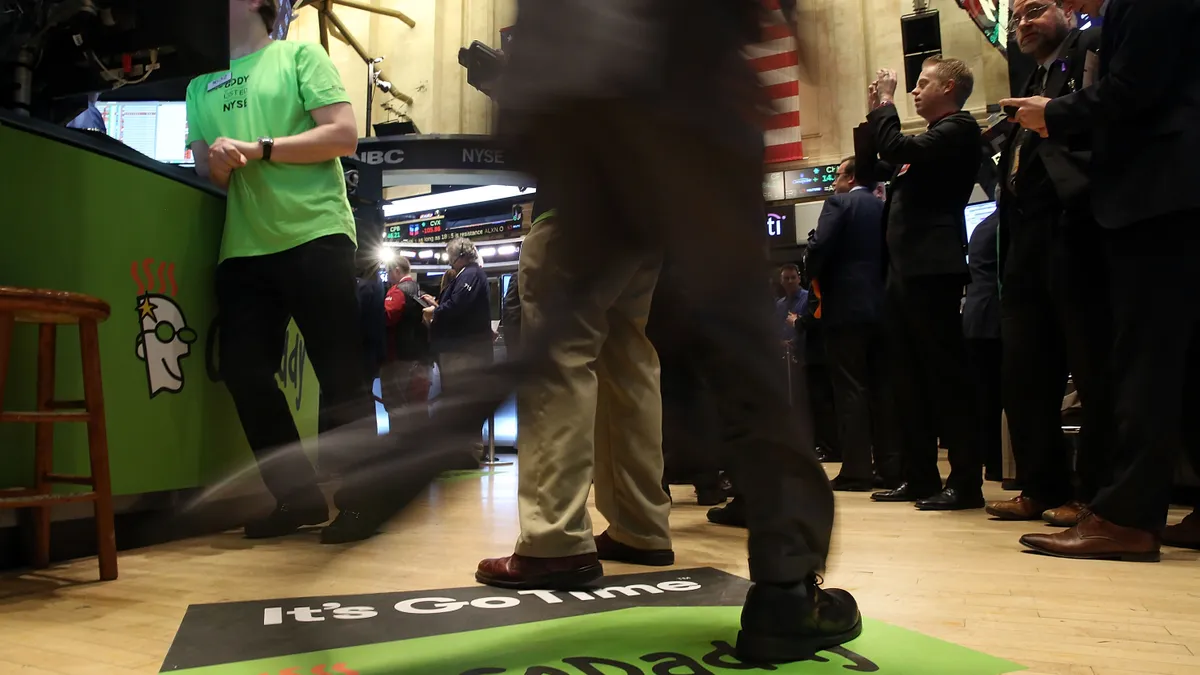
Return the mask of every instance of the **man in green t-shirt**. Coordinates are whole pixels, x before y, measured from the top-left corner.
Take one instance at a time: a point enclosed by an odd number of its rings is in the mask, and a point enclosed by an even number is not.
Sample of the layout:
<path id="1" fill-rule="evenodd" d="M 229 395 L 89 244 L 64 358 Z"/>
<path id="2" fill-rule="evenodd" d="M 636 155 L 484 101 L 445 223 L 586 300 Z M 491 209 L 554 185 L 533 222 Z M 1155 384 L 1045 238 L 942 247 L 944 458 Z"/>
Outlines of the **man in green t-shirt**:
<path id="1" fill-rule="evenodd" d="M 357 124 L 339 73 L 319 45 L 271 40 L 269 34 L 276 17 L 276 5 L 268 0 L 230 0 L 230 69 L 193 79 L 187 90 L 188 139 L 199 174 L 228 191 L 227 213 L 216 277 L 216 290 L 221 324 L 220 367 L 266 485 L 278 502 L 268 517 L 246 524 L 246 537 L 279 537 L 328 520 L 328 511 L 312 465 L 303 453 L 289 403 L 275 381 L 290 318 L 296 322 L 320 385 L 323 413 L 334 427 L 369 420 L 373 432 L 374 409 L 361 369 L 362 351 L 355 283 L 356 230 L 338 158 L 353 153 L 357 145 Z M 340 514 L 322 533 L 324 543 L 338 543 L 371 537 L 379 523 L 364 492 L 346 484 L 335 497 Z"/>

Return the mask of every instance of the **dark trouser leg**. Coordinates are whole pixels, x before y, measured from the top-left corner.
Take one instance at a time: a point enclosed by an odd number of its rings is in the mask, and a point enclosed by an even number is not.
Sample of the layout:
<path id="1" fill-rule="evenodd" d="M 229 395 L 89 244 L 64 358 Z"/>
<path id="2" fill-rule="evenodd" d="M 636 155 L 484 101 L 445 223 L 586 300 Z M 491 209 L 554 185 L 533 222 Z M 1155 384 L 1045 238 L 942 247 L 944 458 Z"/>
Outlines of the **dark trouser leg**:
<path id="1" fill-rule="evenodd" d="M 687 128 L 628 104 L 588 104 L 543 126 L 541 139 L 550 141 L 535 150 L 554 160 L 538 169 L 539 175 L 559 175 L 571 181 L 587 158 L 587 172 L 599 171 L 612 182 L 595 188 L 613 191 L 613 202 L 626 210 L 625 217 L 598 223 L 567 201 L 559 209 L 562 219 L 578 225 L 576 243 L 590 253 L 571 258 L 605 265 L 607 255 L 622 255 L 613 247 L 638 245 L 666 248 L 690 263 L 688 273 L 671 275 L 689 302 L 683 315 L 695 319 L 676 328 L 693 332 L 713 388 L 720 393 L 723 423 L 729 426 L 726 447 L 737 468 L 734 475 L 746 502 L 751 576 L 757 581 L 776 583 L 802 582 L 824 567 L 833 523 L 833 497 L 826 475 L 812 451 L 812 428 L 808 418 L 793 419 L 787 405 L 785 382 L 779 375 L 778 333 L 771 321 L 771 302 L 765 290 L 747 290 L 728 283 L 727 278 L 755 278 L 767 267 L 759 155 L 740 155 L 690 132 Z M 723 269 L 727 275 L 697 274 L 696 269 Z"/>
<path id="2" fill-rule="evenodd" d="M 982 458 L 977 441 L 977 413 L 964 342 L 960 310 L 963 288 L 963 281 L 952 274 L 945 277 L 932 276 L 905 280 L 913 287 L 909 305 L 916 310 L 909 324 L 916 330 L 915 342 L 922 355 L 920 362 L 925 364 L 925 390 L 932 395 L 938 436 L 948 449 L 951 472 L 946 485 L 967 495 L 980 492 L 982 485 Z"/>
<path id="3" fill-rule="evenodd" d="M 324 508 L 324 498 L 317 485 L 317 477 L 312 465 L 301 449 L 300 439 L 287 398 L 276 380 L 276 373 L 284 353 L 289 315 L 282 288 L 292 281 L 280 265 L 280 253 L 270 256 L 229 259 L 219 266 L 216 277 L 216 292 L 220 317 L 220 371 L 232 398 L 248 442 L 258 461 L 263 482 L 278 502 L 298 508 Z"/>
<path id="4" fill-rule="evenodd" d="M 898 486 L 903 480 L 903 463 L 900 426 L 896 405 L 890 394 L 890 388 L 887 346 L 882 325 L 873 325 L 871 331 L 867 349 L 868 363 L 868 394 L 870 399 L 872 448 L 875 472 L 889 489 Z"/>
<path id="5" fill-rule="evenodd" d="M 829 368 L 826 363 L 814 363 L 810 361 L 803 368 L 804 375 L 809 396 L 809 403 L 814 426 L 814 440 L 815 446 L 836 457 L 842 453 L 841 440 L 839 436 L 835 398 Z"/>
<path id="6" fill-rule="evenodd" d="M 917 343 L 921 331 L 914 325 L 924 320 L 924 316 L 915 315 L 919 308 L 906 287 L 906 282 L 890 273 L 885 288 L 885 311 L 887 332 L 889 392 L 897 418 L 903 470 L 903 480 L 909 484 L 911 492 L 918 496 L 932 495 L 942 489 L 942 481 L 938 467 L 938 446 L 933 424 L 934 414 L 931 396 L 925 374 L 927 366 L 924 360 L 924 352 Z"/>
<path id="7" fill-rule="evenodd" d="M 872 415 L 870 388 L 871 377 L 868 351 L 874 327 L 859 325 L 827 326 L 825 347 L 828 358 L 838 424 L 838 435 L 843 462 L 840 474 L 844 479 L 868 482 L 872 480 Z"/>
<path id="8" fill-rule="evenodd" d="M 1099 492 L 1092 506 L 1095 513 L 1118 525 L 1156 532 L 1164 525 L 1176 466 L 1182 445 L 1186 372 L 1200 353 L 1197 328 L 1200 306 L 1195 300 L 1200 294 L 1200 213 L 1194 212 L 1144 222 L 1106 234 L 1115 331 L 1112 362 L 1116 400 L 1116 481 Z"/>
<path id="9" fill-rule="evenodd" d="M 1065 341 L 1067 362 L 1082 405 L 1082 421 L 1075 467 L 1079 480 L 1077 498 L 1086 503 L 1094 498 L 1099 489 L 1109 484 L 1113 477 L 1112 461 L 1113 443 L 1116 433 L 1113 413 L 1114 401 L 1109 361 L 1112 348 L 1112 311 L 1109 299 L 1109 278 L 1104 262 L 1104 246 L 1099 225 L 1087 223 L 1056 233 L 1050 277 L 1051 290 Z"/>
<path id="10" fill-rule="evenodd" d="M 1002 364 L 1002 341 L 998 339 L 968 339 L 966 343 L 975 386 L 978 412 L 978 442 L 987 472 L 995 477 L 1001 477 L 1003 473 L 1003 457 L 1001 441 L 1002 409 L 1002 386 L 1001 382 Z"/>
<path id="11" fill-rule="evenodd" d="M 375 410 L 363 372 L 363 344 L 355 286 L 354 247 L 348 237 L 336 235 L 318 239 L 281 254 L 280 266 L 285 276 L 281 283 L 286 289 L 285 302 L 304 338 L 307 354 L 321 387 L 323 408 L 331 431 L 357 424 L 362 427 L 362 445 L 337 447 L 331 451 L 342 454 L 338 464 L 349 467 L 362 460 L 361 455 L 380 451 L 381 445 L 376 435 Z M 368 487 L 349 478 L 334 497 L 340 509 L 365 510 L 377 498 Z"/>
<path id="12" fill-rule="evenodd" d="M 1014 454 L 1025 495 L 1045 505 L 1057 506 L 1070 500 L 1072 495 L 1070 466 L 1061 426 L 1061 409 L 1067 375 L 1064 342 L 1056 314 L 1044 289 L 1027 287 L 1013 282 L 1002 297 L 1003 373 L 1003 397 Z"/>

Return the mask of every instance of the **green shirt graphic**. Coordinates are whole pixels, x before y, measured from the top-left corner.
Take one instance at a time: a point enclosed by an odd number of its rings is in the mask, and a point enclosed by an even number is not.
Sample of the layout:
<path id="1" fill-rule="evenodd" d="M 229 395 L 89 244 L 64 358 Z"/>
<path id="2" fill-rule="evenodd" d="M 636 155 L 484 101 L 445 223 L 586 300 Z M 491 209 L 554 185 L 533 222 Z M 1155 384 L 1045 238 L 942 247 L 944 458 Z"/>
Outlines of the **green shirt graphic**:
<path id="1" fill-rule="evenodd" d="M 211 145 L 220 136 L 253 143 L 262 137 L 278 138 L 296 135 L 316 127 L 309 112 L 319 107 L 350 101 L 335 66 L 319 45 L 276 40 L 261 50 L 231 62 L 230 70 L 197 77 L 189 84 L 186 95 L 189 144 L 200 139 Z M 265 255 L 283 251 L 327 235 L 343 233 L 356 241 L 356 230 L 347 195 L 340 161 L 335 159 L 316 164 L 287 164 L 254 160 L 233 172 L 228 191 L 227 213 L 219 259 Z"/>

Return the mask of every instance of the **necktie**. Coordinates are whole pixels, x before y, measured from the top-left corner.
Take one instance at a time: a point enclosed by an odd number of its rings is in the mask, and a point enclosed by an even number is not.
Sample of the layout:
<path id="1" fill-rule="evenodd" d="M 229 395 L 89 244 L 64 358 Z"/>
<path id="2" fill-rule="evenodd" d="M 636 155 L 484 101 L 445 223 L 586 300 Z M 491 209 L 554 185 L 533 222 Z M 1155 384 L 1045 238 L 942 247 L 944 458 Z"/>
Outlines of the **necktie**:
<path id="1" fill-rule="evenodd" d="M 1009 174 L 1009 184 L 1012 191 L 1016 192 L 1016 181 L 1019 168 L 1021 151 L 1025 142 L 1029 137 L 1030 131 L 1021 128 L 1018 132 L 1018 137 L 1013 149 Z M 1040 65 L 1032 78 L 1026 96 L 1039 96 L 1044 94 L 1047 72 L 1045 67 Z"/>

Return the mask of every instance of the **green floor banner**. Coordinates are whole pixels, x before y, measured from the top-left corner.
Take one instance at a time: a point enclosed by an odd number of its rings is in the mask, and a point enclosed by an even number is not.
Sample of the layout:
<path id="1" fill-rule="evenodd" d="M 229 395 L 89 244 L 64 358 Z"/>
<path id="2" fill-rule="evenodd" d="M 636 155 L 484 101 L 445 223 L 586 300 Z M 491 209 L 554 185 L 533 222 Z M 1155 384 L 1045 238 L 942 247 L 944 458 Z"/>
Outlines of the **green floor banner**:
<path id="1" fill-rule="evenodd" d="M 738 672 L 822 675 L 853 672 L 886 675 L 1000 675 L 1024 670 L 1020 665 L 884 623 L 867 619 L 862 637 L 803 662 L 777 665 L 741 663 L 734 654 L 741 605 L 748 581 L 710 568 L 609 577 L 588 592 L 508 591 L 479 586 L 457 589 L 321 598 L 306 598 L 190 606 L 161 671 L 203 675 L 715 675 Z"/>

